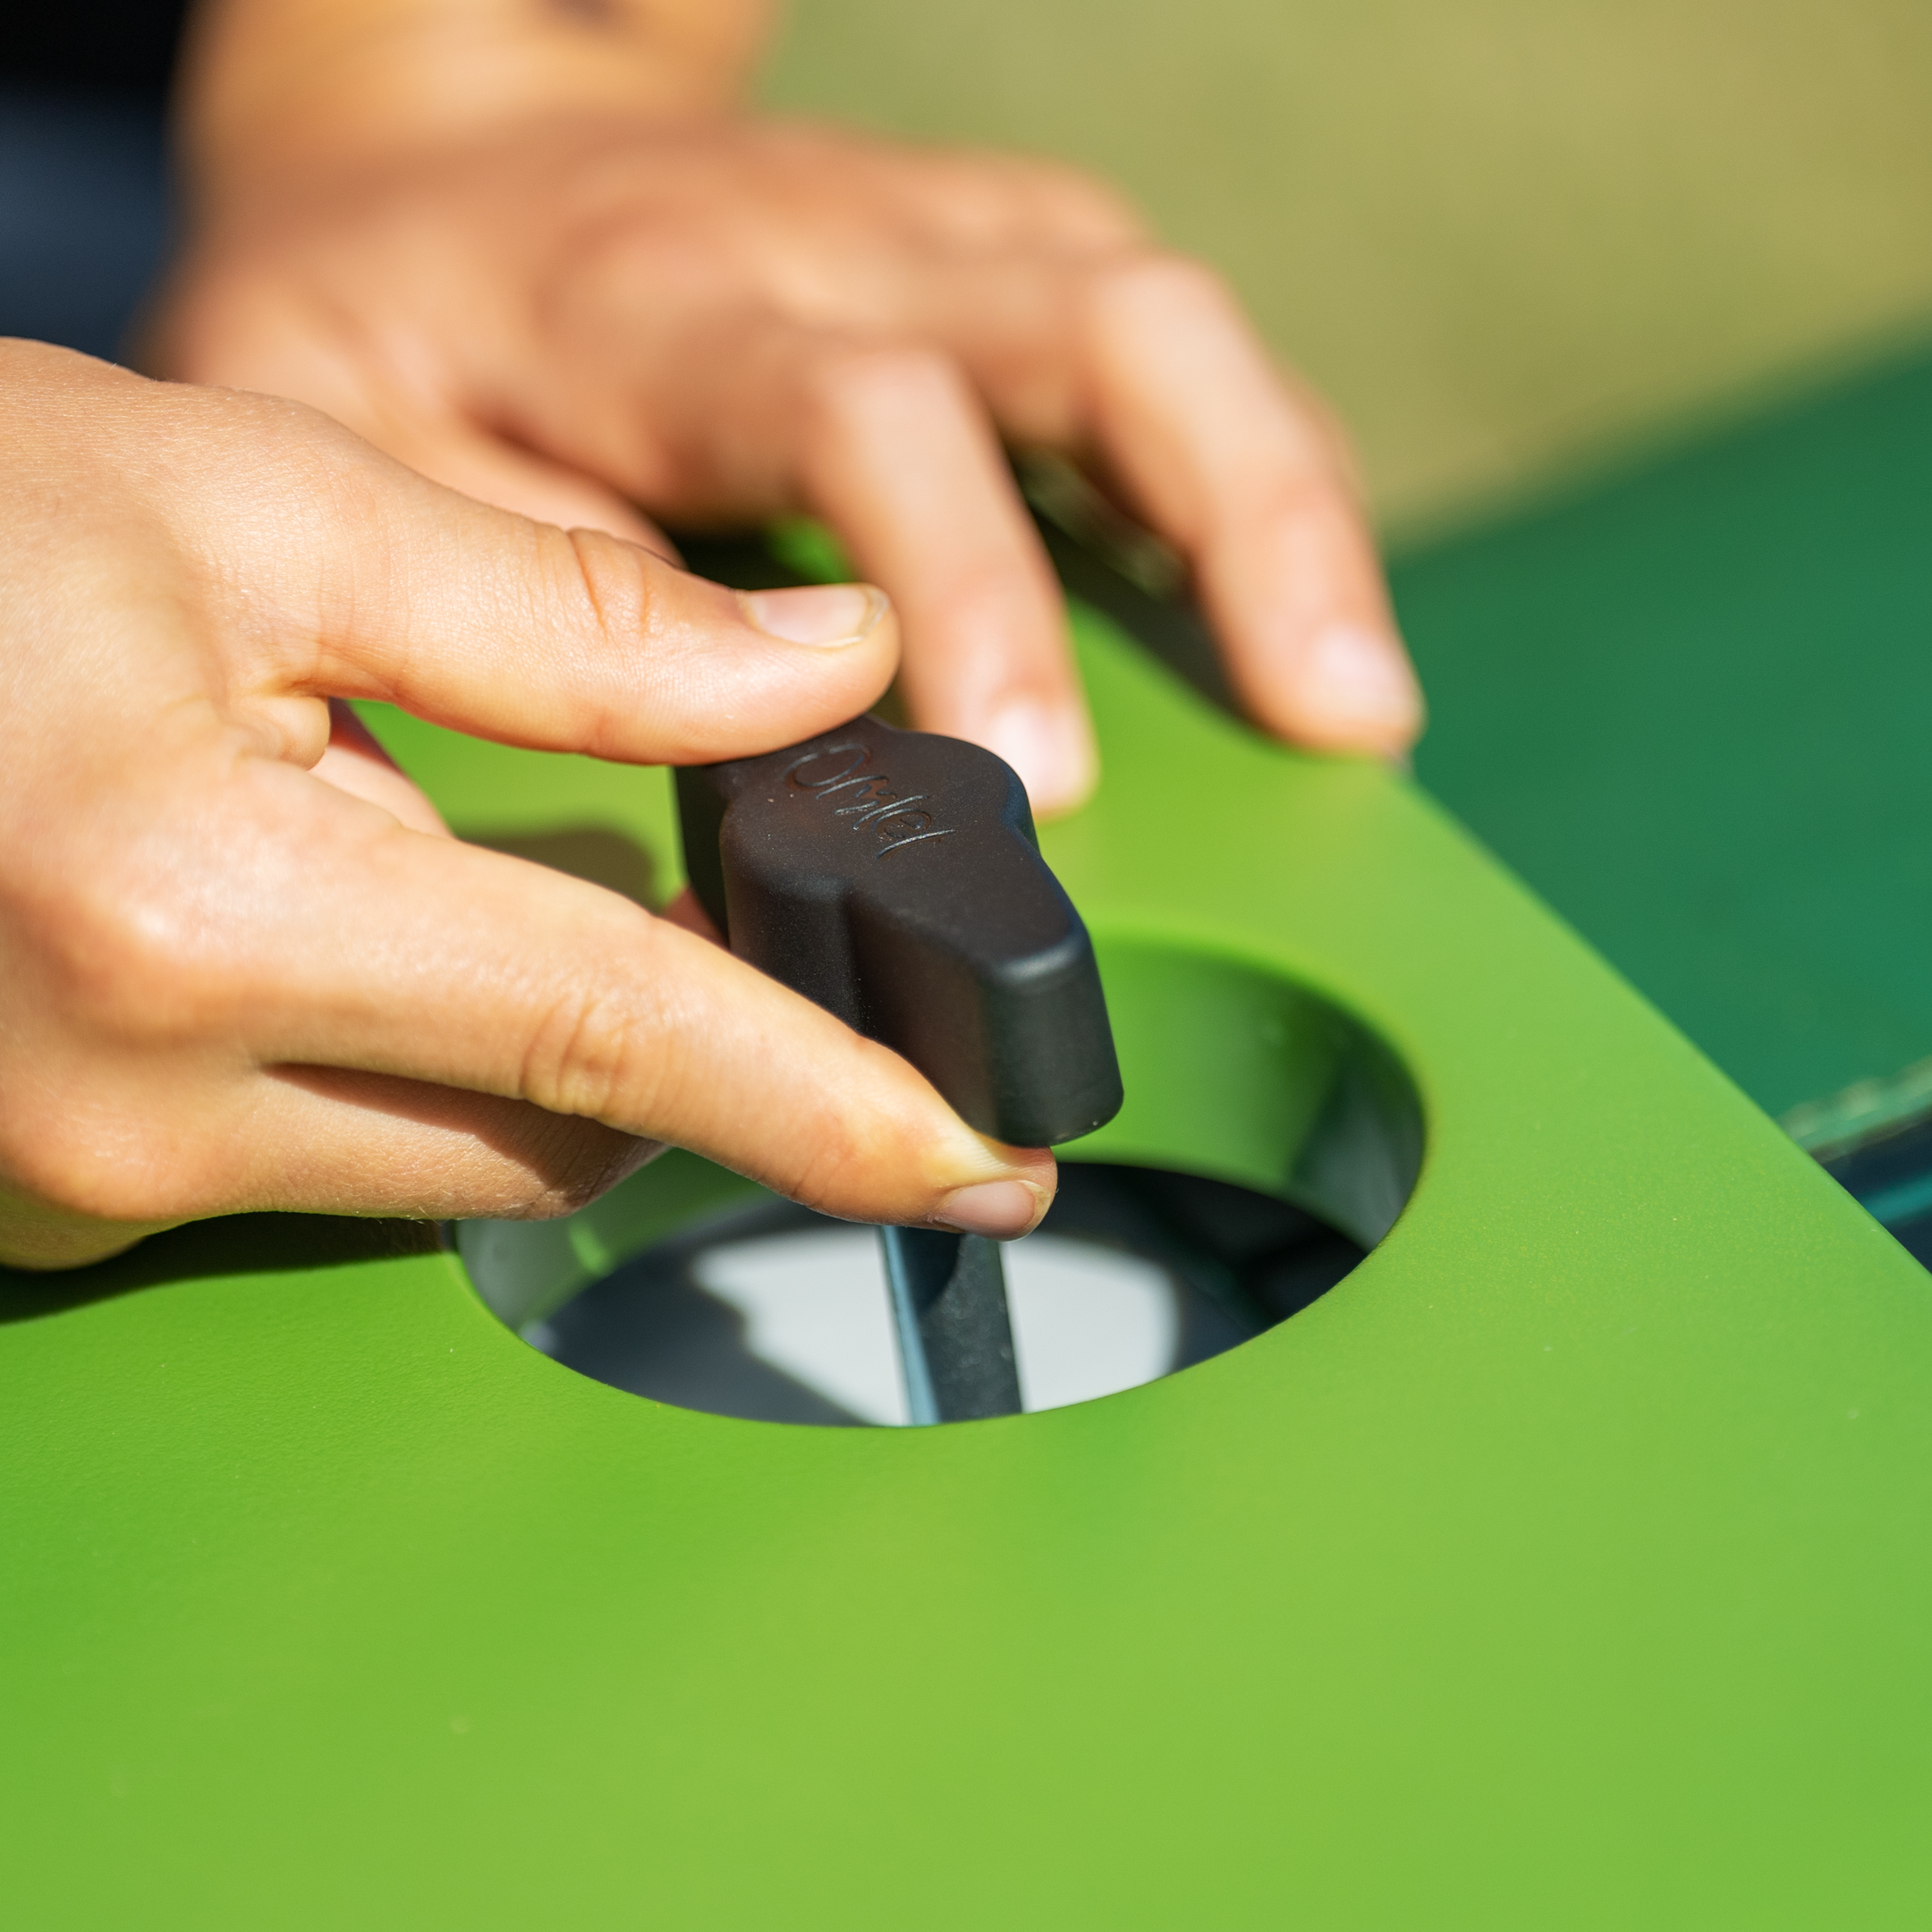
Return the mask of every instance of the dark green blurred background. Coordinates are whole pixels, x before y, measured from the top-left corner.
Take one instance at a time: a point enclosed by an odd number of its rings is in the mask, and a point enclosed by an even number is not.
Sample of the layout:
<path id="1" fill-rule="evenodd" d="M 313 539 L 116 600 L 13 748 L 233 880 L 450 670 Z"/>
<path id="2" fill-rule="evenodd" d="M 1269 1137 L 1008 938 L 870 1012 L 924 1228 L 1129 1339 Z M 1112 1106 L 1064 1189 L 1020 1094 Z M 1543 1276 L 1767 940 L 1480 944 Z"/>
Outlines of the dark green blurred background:
<path id="1" fill-rule="evenodd" d="M 1767 1108 L 1780 1114 L 1932 1055 L 1932 8 L 1917 0 L 1739 5 L 1733 0 L 799 0 L 766 87 L 774 104 L 899 132 L 1023 147 L 1097 167 L 1130 189 L 1172 242 L 1216 261 L 1247 297 L 1275 347 L 1331 395 L 1352 425 L 1435 716 L 1419 775 Z"/>

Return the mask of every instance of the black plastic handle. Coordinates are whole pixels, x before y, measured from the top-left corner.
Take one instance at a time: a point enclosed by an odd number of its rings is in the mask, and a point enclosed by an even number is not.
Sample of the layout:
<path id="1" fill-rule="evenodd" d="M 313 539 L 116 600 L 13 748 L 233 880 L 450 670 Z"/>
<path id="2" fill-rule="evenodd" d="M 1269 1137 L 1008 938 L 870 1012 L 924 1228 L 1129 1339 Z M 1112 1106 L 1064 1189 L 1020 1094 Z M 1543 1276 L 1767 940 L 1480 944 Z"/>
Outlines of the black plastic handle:
<path id="1" fill-rule="evenodd" d="M 867 716 L 818 737 L 762 757 L 679 770 L 677 791 L 687 871 L 697 896 L 737 954 L 901 1054 L 921 1071 L 969 1124 L 1009 1144 L 1042 1147 L 1073 1139 L 1109 1121 L 1123 1104 L 1120 1076 L 1094 954 L 1085 927 L 1038 851 L 1024 786 L 997 756 L 960 740 L 895 729 Z"/>

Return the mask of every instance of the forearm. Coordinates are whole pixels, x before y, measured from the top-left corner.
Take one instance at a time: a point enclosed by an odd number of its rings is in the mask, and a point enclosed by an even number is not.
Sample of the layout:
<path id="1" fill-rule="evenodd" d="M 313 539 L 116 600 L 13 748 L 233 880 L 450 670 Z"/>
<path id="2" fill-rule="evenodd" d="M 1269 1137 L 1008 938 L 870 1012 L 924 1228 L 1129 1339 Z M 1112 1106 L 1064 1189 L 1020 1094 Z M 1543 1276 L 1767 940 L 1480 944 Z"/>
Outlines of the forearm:
<path id="1" fill-rule="evenodd" d="M 736 101 L 767 35 L 776 0 L 203 0 L 191 26 L 179 98 L 182 157 L 192 196 L 217 194 L 242 182 L 254 188 L 322 168 L 354 167 L 483 137 L 504 125 L 556 118 L 643 112 L 670 120 L 716 114 Z"/>

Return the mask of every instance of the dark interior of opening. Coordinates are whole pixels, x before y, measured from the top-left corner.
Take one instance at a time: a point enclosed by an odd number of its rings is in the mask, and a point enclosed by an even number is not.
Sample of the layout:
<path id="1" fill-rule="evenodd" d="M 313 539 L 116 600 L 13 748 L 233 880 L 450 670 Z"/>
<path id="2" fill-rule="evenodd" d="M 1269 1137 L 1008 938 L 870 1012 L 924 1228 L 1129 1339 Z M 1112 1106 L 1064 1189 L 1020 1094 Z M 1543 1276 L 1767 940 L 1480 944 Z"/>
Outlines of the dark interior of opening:
<path id="1" fill-rule="evenodd" d="M 1071 1326 L 1065 1309 L 1053 1327 L 1060 1354 L 1078 1343 L 1080 1327 L 1107 1324 L 1106 1256 L 1128 1258 L 1143 1265 L 1120 1309 L 1146 1324 L 1153 1270 L 1173 1301 L 1165 1346 L 1141 1356 L 1133 1379 L 1145 1380 L 1204 1361 L 1290 1318 L 1335 1284 L 1363 1258 L 1363 1248 L 1301 1208 L 1247 1187 L 1182 1173 L 1104 1163 L 1068 1163 L 1055 1206 L 1030 1242 L 1067 1260 L 1069 1243 L 1093 1250 L 1089 1291 Z M 749 1419 L 856 1427 L 882 1418 L 860 1411 L 821 1378 L 761 1353 L 746 1312 L 706 1284 L 706 1257 L 818 1233 L 863 1266 L 857 1230 L 788 1202 L 767 1199 L 714 1216 L 639 1255 L 521 1332 L 546 1354 L 581 1374 L 658 1402 Z M 1026 1371 L 1024 1295 L 1052 1292 L 1052 1282 L 1030 1290 L 1026 1241 L 1006 1246 Z M 1028 1408 L 1057 1406 L 1069 1385 L 1063 1363 L 1035 1362 Z M 881 1333 L 888 1321 L 883 1294 L 876 1310 Z"/>

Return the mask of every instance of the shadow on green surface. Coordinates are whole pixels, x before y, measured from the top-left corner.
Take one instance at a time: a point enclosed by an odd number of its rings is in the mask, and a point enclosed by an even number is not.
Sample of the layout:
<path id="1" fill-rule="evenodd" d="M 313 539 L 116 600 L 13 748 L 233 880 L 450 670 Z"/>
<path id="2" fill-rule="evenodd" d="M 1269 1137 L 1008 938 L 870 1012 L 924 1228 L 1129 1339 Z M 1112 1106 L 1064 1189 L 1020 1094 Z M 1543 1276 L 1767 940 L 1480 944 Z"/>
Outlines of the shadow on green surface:
<path id="1" fill-rule="evenodd" d="M 0 1325 L 51 1316 L 114 1296 L 185 1280 L 317 1270 L 435 1252 L 441 1243 L 436 1223 L 264 1212 L 194 1223 L 152 1236 L 132 1250 L 90 1267 L 47 1274 L 0 1267 Z"/>

